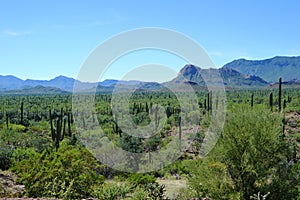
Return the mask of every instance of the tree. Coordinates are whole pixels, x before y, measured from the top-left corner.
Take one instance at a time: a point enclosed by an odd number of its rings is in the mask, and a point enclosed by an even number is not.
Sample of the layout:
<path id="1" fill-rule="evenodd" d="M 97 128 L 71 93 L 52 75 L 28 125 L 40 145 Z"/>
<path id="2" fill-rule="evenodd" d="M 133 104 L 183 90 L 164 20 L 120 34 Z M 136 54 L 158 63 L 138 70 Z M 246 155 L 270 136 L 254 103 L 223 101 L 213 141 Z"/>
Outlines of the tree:
<path id="1" fill-rule="evenodd" d="M 295 196 L 295 189 L 297 181 L 292 172 L 292 168 L 289 164 L 292 158 L 293 153 L 287 141 L 286 137 L 282 134 L 281 127 L 281 118 L 280 114 L 272 114 L 269 110 L 265 112 L 263 108 L 253 109 L 244 106 L 240 106 L 227 114 L 227 121 L 225 124 L 222 136 L 214 150 L 207 158 L 212 162 L 224 164 L 224 169 L 227 173 L 223 172 L 221 177 L 211 175 L 211 179 L 203 182 L 203 187 L 208 188 L 212 178 L 220 178 L 225 177 L 231 180 L 233 185 L 234 191 L 240 194 L 240 199 L 250 199 L 251 196 L 260 192 L 263 194 L 270 192 L 269 199 L 293 199 Z M 221 170 L 214 171 L 210 166 L 210 173 L 215 174 Z M 211 188 L 208 193 L 211 194 L 217 192 Z M 194 181 L 201 178 L 196 173 Z"/>

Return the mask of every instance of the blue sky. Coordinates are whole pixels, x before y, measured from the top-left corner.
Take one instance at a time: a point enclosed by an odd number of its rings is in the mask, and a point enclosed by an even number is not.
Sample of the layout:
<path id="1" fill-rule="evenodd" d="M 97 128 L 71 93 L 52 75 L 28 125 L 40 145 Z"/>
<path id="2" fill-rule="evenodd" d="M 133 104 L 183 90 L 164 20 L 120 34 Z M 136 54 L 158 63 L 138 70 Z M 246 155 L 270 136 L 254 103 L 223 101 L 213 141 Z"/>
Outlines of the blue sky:
<path id="1" fill-rule="evenodd" d="M 23 79 L 50 79 L 58 75 L 63 75 L 76 78 L 80 67 L 91 51 L 108 38 L 121 32 L 136 28 L 151 27 L 158 27 L 170 29 L 180 32 L 190 37 L 200 44 L 207 52 L 218 68 L 230 61 L 237 58 L 258 59 L 269 58 L 278 55 L 300 55 L 300 1 L 296 0 L 285 1 L 275 0 L 267 0 L 263 1 L 255 0 L 250 1 L 212 0 L 188 0 L 184 1 L 168 0 L 135 1 L 129 0 L 124 1 L 90 0 L 83 1 L 33 0 L 0 0 L 0 75 L 12 74 Z M 108 70 L 103 78 L 120 78 L 134 65 L 152 62 L 170 65 L 178 72 L 185 62 L 177 58 L 170 59 L 170 55 L 165 55 L 155 52 L 149 53 L 153 56 L 142 56 L 148 53 L 144 51 L 143 55 L 133 55 L 120 60 L 118 64 Z"/>

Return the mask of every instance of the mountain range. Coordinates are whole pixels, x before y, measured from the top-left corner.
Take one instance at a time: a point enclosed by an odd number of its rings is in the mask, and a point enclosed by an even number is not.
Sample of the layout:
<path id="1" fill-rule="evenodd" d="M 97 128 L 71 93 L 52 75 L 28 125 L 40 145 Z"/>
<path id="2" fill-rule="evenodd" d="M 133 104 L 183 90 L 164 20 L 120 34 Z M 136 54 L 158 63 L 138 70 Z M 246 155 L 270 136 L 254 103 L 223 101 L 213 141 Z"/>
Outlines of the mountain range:
<path id="1" fill-rule="evenodd" d="M 300 80 L 300 56 L 296 57 L 275 56 L 277 57 L 263 60 L 251 60 L 241 59 L 235 60 L 223 66 L 226 67 L 237 70 L 241 73 L 248 75 L 253 75 L 258 76 L 268 82 L 277 82 L 280 77 L 285 81 Z"/>
<path id="2" fill-rule="evenodd" d="M 260 60 L 253 60 L 239 59 L 231 62 L 218 69 L 204 69 L 194 65 L 190 64 L 185 65 L 180 71 L 177 77 L 170 81 L 160 84 L 152 82 L 132 81 L 128 81 L 109 79 L 96 83 L 81 82 L 69 77 L 59 76 L 50 80 L 30 80 L 32 79 L 23 80 L 11 75 L 5 76 L 0 76 L 0 92 L 7 94 L 26 94 L 63 93 L 72 92 L 75 82 L 81 91 L 112 92 L 116 84 L 121 85 L 121 89 L 125 90 L 132 87 L 139 88 L 139 90 L 154 90 L 162 88 L 164 86 L 178 87 L 182 84 L 188 84 L 200 86 L 206 86 L 201 74 L 209 74 L 213 72 L 218 72 L 222 78 L 225 86 L 229 88 L 251 88 L 264 87 L 275 84 L 281 76 L 286 85 L 300 85 L 300 57 L 280 57 L 278 56 L 270 59 Z"/>
<path id="3" fill-rule="evenodd" d="M 206 84 L 204 80 L 201 75 L 205 75 L 207 76 L 211 74 L 219 74 L 220 76 L 223 80 L 224 85 L 228 87 L 260 87 L 268 85 L 268 82 L 267 82 L 259 77 L 252 75 L 245 75 L 233 69 L 227 67 L 223 67 L 219 69 L 201 69 L 201 68 L 194 65 L 188 64 L 190 65 L 185 65 L 180 71 L 178 76 L 174 79 L 169 82 L 170 83 L 175 84 L 179 84 L 186 83 L 188 80 L 188 83 L 194 85 L 205 86 Z M 209 81 L 213 82 L 216 80 L 211 80 Z"/>

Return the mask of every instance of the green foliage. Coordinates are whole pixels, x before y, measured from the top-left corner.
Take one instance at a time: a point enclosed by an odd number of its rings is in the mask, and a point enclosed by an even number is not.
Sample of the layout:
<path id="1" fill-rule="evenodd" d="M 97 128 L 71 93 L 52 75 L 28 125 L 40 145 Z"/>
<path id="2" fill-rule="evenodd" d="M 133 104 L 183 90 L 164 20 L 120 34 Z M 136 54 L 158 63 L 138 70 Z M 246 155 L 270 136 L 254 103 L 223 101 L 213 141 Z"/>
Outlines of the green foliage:
<path id="1" fill-rule="evenodd" d="M 97 163 L 91 155 L 84 148 L 76 147 L 63 143 L 57 152 L 48 153 L 44 152 L 41 154 L 36 153 L 35 155 L 14 164 L 12 168 L 20 177 L 19 181 L 25 185 L 26 193 L 29 197 L 51 197 L 67 199 L 83 198 L 91 195 L 93 185 L 102 183 L 103 179 L 100 175 L 97 175 L 95 171 L 99 167 Z"/>
<path id="2" fill-rule="evenodd" d="M 12 161 L 11 160 L 12 155 L 14 150 L 10 147 L 5 146 L 1 145 L 0 150 L 0 169 L 3 170 L 7 170 L 11 164 Z"/>
<path id="3" fill-rule="evenodd" d="M 270 112 L 261 110 L 250 110 L 245 107 L 241 107 L 228 115 L 226 124 L 224 130 L 223 136 L 220 142 L 220 150 L 223 156 L 222 160 L 225 164 L 237 190 L 242 193 L 243 198 L 247 199 L 250 196 L 258 191 L 269 192 L 274 184 L 276 184 L 276 178 L 280 176 L 283 183 L 287 177 L 281 177 L 281 173 L 283 173 L 282 167 L 289 162 L 291 156 L 287 142 L 282 134 L 281 127 L 281 117 L 275 114 L 271 114 Z M 288 191 L 278 193 L 274 190 L 275 194 L 270 194 L 270 197 L 283 197 Z M 276 188 L 277 192 L 282 189 Z"/>
<path id="4" fill-rule="evenodd" d="M 228 175 L 228 170 L 225 164 L 218 162 L 209 161 L 208 159 L 204 159 L 203 161 L 199 161 L 197 165 L 190 169 L 192 173 L 191 177 L 189 179 L 189 185 L 196 193 L 197 197 L 206 197 L 214 199 L 238 199 L 238 194 L 235 190 L 233 181 L 231 179 Z"/>
<path id="5" fill-rule="evenodd" d="M 281 121 L 281 116 L 262 109 L 252 109 L 247 106 L 238 106 L 229 112 L 227 117 L 227 121 L 224 127 L 223 134 L 214 150 L 205 161 L 198 165 L 197 170 L 192 173 L 193 175 L 190 181 L 191 186 L 196 190 L 201 197 L 204 195 L 219 199 L 227 199 L 232 197 L 225 196 L 231 194 L 235 195 L 239 193 L 241 199 L 249 199 L 251 195 L 255 194 L 259 191 L 266 193 L 270 192 L 270 199 L 291 199 L 295 196 L 294 191 L 296 183 L 295 176 L 287 173 L 292 171 L 288 165 L 292 157 L 293 151 L 289 146 L 288 142 L 282 134 Z M 198 186 L 201 182 L 201 187 Z"/>
<path id="6" fill-rule="evenodd" d="M 123 133 L 122 136 L 119 141 L 119 145 L 125 150 L 137 154 L 133 154 L 133 156 L 128 156 L 128 167 L 134 170 L 134 171 L 138 171 L 139 167 L 140 158 L 141 156 L 137 153 L 141 153 L 143 151 L 142 142 L 140 138 L 128 135 L 128 134 Z"/>
<path id="7" fill-rule="evenodd" d="M 161 177 L 166 175 L 168 174 L 175 175 L 173 174 L 184 175 L 188 175 L 193 167 L 196 165 L 197 161 L 189 159 L 185 159 L 181 160 L 178 160 L 171 164 L 165 167 L 157 172 L 155 173 L 157 174 Z"/>
<path id="8" fill-rule="evenodd" d="M 20 177 L 19 182 L 26 184 L 26 194 L 35 197 L 53 197 L 67 199 L 96 197 L 104 199 L 112 198 L 143 199 L 155 199 L 163 186 L 156 185 L 154 176 L 159 177 L 171 174 L 189 177 L 189 186 L 177 198 L 188 199 L 207 196 L 213 199 L 248 199 L 258 193 L 264 194 L 271 193 L 266 199 L 292 199 L 300 194 L 299 174 L 300 168 L 296 156 L 300 154 L 293 151 L 299 141 L 299 123 L 294 123 L 292 129 L 288 129 L 291 125 L 287 120 L 286 131 L 294 137 L 282 136 L 282 115 L 287 112 L 286 119 L 292 110 L 300 113 L 300 89 L 286 89 L 283 84 L 281 95 L 286 104 L 282 114 L 267 112 L 270 108 L 270 93 L 274 94 L 272 101 L 273 110 L 278 112 L 278 87 L 261 90 L 227 90 L 227 100 L 226 105 L 229 112 L 223 134 L 214 150 L 203 160 L 197 160 L 197 151 L 193 155 L 183 156 L 177 161 L 156 172 L 150 174 L 129 174 L 117 171 L 103 165 L 99 166 L 85 148 L 77 146 L 77 134 L 74 126 L 70 127 L 73 137 L 60 137 L 61 147 L 54 153 L 49 116 L 49 109 L 53 111 L 53 122 L 60 117 L 61 108 L 70 113 L 72 95 L 4 96 L 0 96 L 0 168 L 5 169 L 10 168 L 18 173 Z M 155 105 L 159 104 L 166 109 L 167 120 L 164 125 L 157 116 L 157 123 L 163 127 L 155 136 L 148 138 L 138 138 L 122 132 L 121 128 L 116 126 L 118 120 L 112 116 L 111 103 L 112 94 L 96 94 L 95 99 L 96 113 L 92 114 L 88 111 L 80 110 L 74 110 L 72 115 L 65 116 L 59 123 L 53 123 L 53 130 L 58 128 L 63 136 L 63 124 L 65 119 L 70 119 L 70 125 L 73 121 L 73 116 L 83 124 L 82 117 L 83 113 L 89 117 L 85 122 L 87 127 L 90 120 L 98 120 L 102 130 L 96 129 L 87 132 L 77 129 L 83 139 L 88 138 L 87 142 L 92 149 L 96 148 L 98 144 L 98 139 L 106 136 L 110 141 L 125 150 L 136 153 L 157 151 L 174 140 L 174 130 L 178 130 L 178 120 L 179 116 L 190 122 L 198 123 L 197 112 L 201 111 L 200 131 L 195 138 L 188 137 L 189 142 L 193 140 L 193 151 L 199 150 L 208 127 L 214 122 L 212 117 L 205 109 L 204 103 L 216 103 L 215 95 L 208 99 L 206 90 L 197 91 L 199 101 L 199 109 L 196 105 L 186 116 L 181 115 L 179 102 L 171 92 L 135 92 L 130 99 L 129 108 L 133 122 L 137 125 L 144 126 L 150 124 L 150 116 L 155 116 Z M 126 158 L 128 162 L 126 167 L 139 170 L 139 163 L 146 161 L 137 154 Z M 102 186 L 102 178 L 96 174 L 102 174 L 111 179 L 115 176 L 122 177 L 122 183 L 113 184 L 110 180 Z M 253 109 L 250 109 L 251 101 L 251 94 L 253 94 Z M 220 107 L 225 102 L 218 101 Z M 118 113 L 119 121 L 123 113 Z M 189 127 L 181 127 L 183 132 Z M 20 111 L 21 102 L 25 103 Z M 111 155 L 109 150 L 106 155 Z M 66 124 L 65 129 L 69 131 Z"/>
<path id="9" fill-rule="evenodd" d="M 95 188 L 93 190 L 93 196 L 101 200 L 109 200 L 122 199 L 126 197 L 132 190 L 133 189 L 132 185 L 129 184 L 125 182 L 121 183 L 111 182 L 107 182 L 100 186 L 95 186 Z"/>
<path id="10" fill-rule="evenodd" d="M 12 162 L 13 165 L 19 163 L 17 162 L 21 162 L 23 160 L 28 160 L 28 159 L 36 157 L 38 155 L 39 155 L 34 148 L 28 148 L 20 147 L 16 149 L 15 149 L 13 153 L 11 158 Z"/>
<path id="11" fill-rule="evenodd" d="M 147 174 L 131 174 L 128 179 L 128 183 L 129 181 L 134 187 L 135 185 L 135 187 L 140 185 L 140 186 L 149 184 L 150 183 L 154 183 L 155 181 L 155 177 L 151 175 Z"/>
<path id="12" fill-rule="evenodd" d="M 135 188 L 133 193 L 132 194 L 129 199 L 134 200 L 136 200 L 147 199 L 148 195 L 148 193 L 143 187 L 139 186 Z"/>
<path id="13" fill-rule="evenodd" d="M 4 129 L 0 130 L 0 169 L 4 169 L 2 170 L 8 169 L 13 161 L 12 160 L 16 151 L 20 149 L 32 148 L 36 151 L 40 152 L 46 149 L 49 149 L 50 145 L 50 143 L 48 143 L 49 139 L 43 135 L 37 134 L 30 131 L 24 132 L 24 127 L 21 125 L 13 125 L 15 124 L 9 126 L 12 127 L 8 129 Z"/>

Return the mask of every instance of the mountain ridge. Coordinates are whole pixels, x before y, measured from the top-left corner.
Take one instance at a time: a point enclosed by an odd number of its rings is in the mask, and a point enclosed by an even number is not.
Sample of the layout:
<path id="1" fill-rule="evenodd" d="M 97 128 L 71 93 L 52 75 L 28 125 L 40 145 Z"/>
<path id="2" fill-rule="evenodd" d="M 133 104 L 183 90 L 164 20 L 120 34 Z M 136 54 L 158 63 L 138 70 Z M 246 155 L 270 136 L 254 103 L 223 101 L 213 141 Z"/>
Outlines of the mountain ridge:
<path id="1" fill-rule="evenodd" d="M 224 86 L 229 88 L 258 87 L 264 87 L 272 84 L 278 82 L 278 70 L 272 75 L 273 70 L 267 70 L 275 66 L 276 69 L 280 67 L 284 69 L 288 68 L 288 72 L 282 74 L 283 84 L 290 85 L 300 85 L 300 56 L 291 57 L 277 56 L 276 57 L 262 60 L 252 60 L 240 59 L 234 60 L 217 69 L 206 69 L 190 64 L 185 65 L 179 72 L 177 77 L 160 85 L 164 86 L 171 85 L 175 86 L 182 84 L 189 84 L 194 86 L 205 87 L 206 84 L 201 75 L 208 75 L 217 72 L 223 79 Z M 40 90 L 42 86 L 47 91 L 49 91 L 61 93 L 62 91 L 69 92 L 73 92 L 74 83 L 80 91 L 112 92 L 116 84 L 119 84 L 124 91 L 127 88 L 139 87 L 143 90 L 149 90 L 161 88 L 155 83 L 146 82 L 135 80 L 125 81 L 123 80 L 107 79 L 101 82 L 92 83 L 79 81 L 73 78 L 61 75 L 49 80 L 40 80 L 28 79 L 24 80 L 12 75 L 5 75 L 7 76 L 0 75 L 0 92 L 14 91 L 18 94 L 17 90 L 32 91 L 36 91 L 41 94 Z M 288 79 L 285 77 L 292 72 L 293 76 Z M 271 81 L 266 80 L 262 77 L 269 77 Z M 257 76 L 261 73 L 264 76 Z M 57 88 L 59 90 L 54 90 L 53 88 Z M 246 73 L 240 72 L 242 71 L 246 71 Z M 263 70 L 259 68 L 265 68 Z"/>
<path id="2" fill-rule="evenodd" d="M 212 78 L 212 80 L 205 80 L 211 82 L 220 80 L 221 77 L 226 88 L 227 87 L 262 87 L 268 85 L 268 83 L 259 77 L 255 76 L 248 76 L 241 73 L 235 70 L 230 68 L 224 67 L 217 69 L 204 69 L 194 65 L 190 64 L 189 64 L 187 65 L 186 65 L 180 70 L 179 75 L 172 80 L 168 82 L 169 85 L 176 84 L 184 83 L 188 82 L 193 85 L 205 86 L 206 84 L 202 76 L 203 75 L 210 77 L 210 75 L 216 76 L 220 77 L 216 79 Z"/>
<path id="3" fill-rule="evenodd" d="M 290 81 L 294 79 L 300 80 L 300 56 L 274 56 L 276 57 L 260 60 L 248 60 L 243 58 L 234 60 L 224 65 L 223 67 L 228 67 L 236 70 L 243 74 L 259 76 L 268 82 L 276 82 L 281 76 L 284 81 Z"/>

